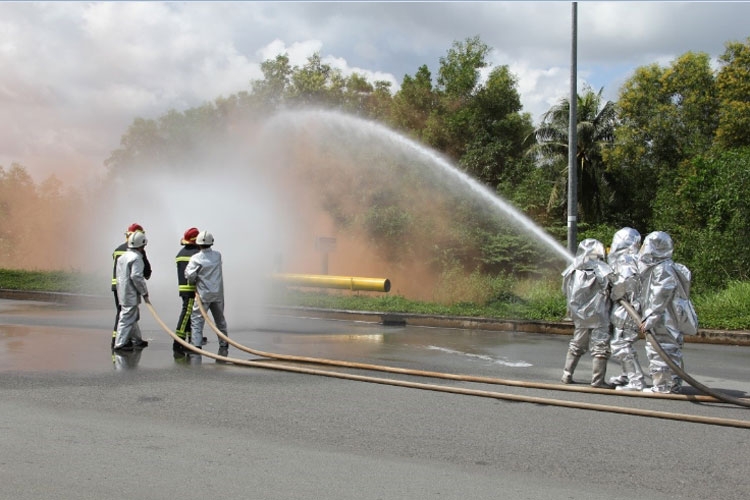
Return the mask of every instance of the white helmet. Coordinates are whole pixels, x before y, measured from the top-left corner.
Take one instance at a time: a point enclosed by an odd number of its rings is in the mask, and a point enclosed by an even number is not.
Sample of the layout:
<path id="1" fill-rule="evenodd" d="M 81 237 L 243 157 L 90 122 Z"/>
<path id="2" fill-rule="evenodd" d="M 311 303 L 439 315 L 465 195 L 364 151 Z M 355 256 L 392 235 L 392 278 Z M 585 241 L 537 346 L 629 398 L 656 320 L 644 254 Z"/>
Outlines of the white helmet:
<path id="1" fill-rule="evenodd" d="M 201 231 L 196 238 L 195 243 L 200 246 L 210 246 L 214 244 L 214 239 L 213 235 L 209 232 L 205 231 Z"/>
<path id="2" fill-rule="evenodd" d="M 141 231 L 136 231 L 131 234 L 128 238 L 128 248 L 141 248 L 145 247 L 147 243 L 147 239 L 145 233 Z"/>

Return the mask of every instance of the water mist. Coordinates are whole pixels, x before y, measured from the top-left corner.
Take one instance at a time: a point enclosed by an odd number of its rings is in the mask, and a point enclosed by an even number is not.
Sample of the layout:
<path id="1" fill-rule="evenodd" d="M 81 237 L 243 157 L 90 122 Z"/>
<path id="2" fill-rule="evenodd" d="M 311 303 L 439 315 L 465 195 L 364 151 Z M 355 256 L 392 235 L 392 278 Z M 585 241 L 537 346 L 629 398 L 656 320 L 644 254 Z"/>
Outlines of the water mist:
<path id="1" fill-rule="evenodd" d="M 406 240 L 401 248 L 375 248 L 378 242 L 367 241 L 350 228 L 362 220 L 361 210 L 372 201 L 359 195 L 363 183 L 387 183 L 381 191 L 392 199 L 376 200 L 384 206 L 394 202 L 425 207 L 414 227 L 429 226 L 425 233 L 440 236 L 445 210 L 453 210 L 441 197 L 447 191 L 479 202 L 561 261 L 562 268 L 572 259 L 565 248 L 517 210 L 435 152 L 379 124 L 335 112 L 310 110 L 281 112 L 252 130 L 236 130 L 236 143 L 191 144 L 199 160 L 183 165 L 139 165 L 137 172 L 120 177 L 103 197 L 102 206 L 87 215 L 91 235 L 83 252 L 90 266 L 106 277 L 111 270 L 111 251 L 124 240 L 124 229 L 134 221 L 144 226 L 149 242 L 146 250 L 154 270 L 149 286 L 153 303 L 168 324 L 176 320 L 180 302 L 177 294 L 175 257 L 183 230 L 193 226 L 212 232 L 216 240 L 214 248 L 222 253 L 224 260 L 226 311 L 230 329 L 255 325 L 255 306 L 264 303 L 271 273 L 276 271 L 320 274 L 321 254 L 314 249 L 316 236 L 336 237 L 338 242 L 331 259 L 330 274 L 391 278 L 394 292 L 428 298 L 433 281 L 422 261 L 437 242 Z M 409 255 L 412 260 L 390 261 L 388 254 L 398 257 Z M 438 205 L 443 212 L 427 210 L 430 204 Z M 325 186 L 325 192 L 317 192 L 316 186 Z M 104 280 L 102 290 L 108 290 L 108 282 Z"/>

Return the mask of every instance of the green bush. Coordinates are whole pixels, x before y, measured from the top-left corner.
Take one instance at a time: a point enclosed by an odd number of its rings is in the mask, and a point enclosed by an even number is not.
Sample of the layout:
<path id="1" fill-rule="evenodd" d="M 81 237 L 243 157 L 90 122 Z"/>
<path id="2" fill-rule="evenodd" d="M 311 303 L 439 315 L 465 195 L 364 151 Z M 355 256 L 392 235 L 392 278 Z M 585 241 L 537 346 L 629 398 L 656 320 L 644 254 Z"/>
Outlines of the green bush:
<path id="1" fill-rule="evenodd" d="M 694 296 L 693 300 L 698 317 L 700 327 L 716 329 L 748 329 L 750 325 L 750 282 L 731 281 L 726 288 L 717 292 L 709 292 Z"/>

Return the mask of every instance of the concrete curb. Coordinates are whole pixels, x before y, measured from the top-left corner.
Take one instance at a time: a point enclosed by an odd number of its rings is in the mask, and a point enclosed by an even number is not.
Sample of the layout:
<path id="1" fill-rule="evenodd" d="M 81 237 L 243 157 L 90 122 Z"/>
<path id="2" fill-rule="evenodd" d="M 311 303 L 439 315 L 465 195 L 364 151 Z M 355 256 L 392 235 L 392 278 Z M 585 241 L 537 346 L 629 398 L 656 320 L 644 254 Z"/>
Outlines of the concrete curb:
<path id="1" fill-rule="evenodd" d="M 316 308 L 275 306 L 272 309 L 278 312 L 296 316 L 305 316 L 326 319 L 340 319 L 344 320 L 377 322 L 387 325 L 402 325 L 465 329 L 473 329 L 491 331 L 506 331 L 526 333 L 537 333 L 556 334 L 572 336 L 574 328 L 572 322 L 551 322 L 527 320 L 513 320 L 477 317 L 464 317 L 382 312 L 374 312 L 322 309 Z M 685 343 L 697 343 L 750 346 L 750 332 L 745 331 L 700 329 L 697 335 L 685 337 Z"/>
<path id="2" fill-rule="evenodd" d="M 416 326 L 530 333 L 558 334 L 572 336 L 573 328 L 572 322 L 550 322 L 526 320 L 512 320 L 477 317 L 463 317 L 402 313 L 357 311 L 287 306 L 272 306 L 268 308 L 279 314 L 294 316 L 304 316 L 325 319 L 338 319 L 352 321 L 364 321 L 393 326 Z M 76 307 L 97 308 L 114 308 L 113 298 L 109 296 L 89 295 L 58 292 L 26 291 L 0 289 L 0 298 L 14 300 L 29 300 L 58 303 Z M 685 337 L 685 343 L 698 343 L 728 345 L 750 346 L 750 332 L 738 330 L 722 330 L 700 329 L 697 335 Z"/>

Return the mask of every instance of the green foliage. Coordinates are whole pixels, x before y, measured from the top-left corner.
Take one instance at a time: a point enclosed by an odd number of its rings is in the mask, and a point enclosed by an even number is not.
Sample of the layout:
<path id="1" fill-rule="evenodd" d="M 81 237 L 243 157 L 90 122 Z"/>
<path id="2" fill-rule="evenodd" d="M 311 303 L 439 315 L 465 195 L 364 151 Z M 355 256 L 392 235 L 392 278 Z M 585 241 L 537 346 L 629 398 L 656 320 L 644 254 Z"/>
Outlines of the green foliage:
<path id="1" fill-rule="evenodd" d="M 721 288 L 731 281 L 747 279 L 750 266 L 750 257 L 744 250 L 750 237 L 750 147 L 746 147 L 697 157 L 685 164 L 685 175 L 661 190 L 656 205 L 655 226 L 669 232 L 675 242 L 675 260 L 682 260 L 693 272 L 696 291 Z"/>
<path id="2" fill-rule="evenodd" d="M 427 66 L 423 65 L 418 70 L 414 76 L 405 75 L 402 82 L 400 91 L 393 98 L 392 111 L 388 122 L 399 129 L 418 137 L 425 128 L 429 117 L 437 108 L 437 96 L 432 86 L 431 74 Z"/>
<path id="3" fill-rule="evenodd" d="M 558 281 L 539 280 L 518 282 L 506 276 L 489 277 L 475 274 L 467 279 L 463 278 L 457 286 L 461 288 L 473 287 L 478 297 L 482 296 L 487 298 L 486 302 L 477 302 L 468 300 L 444 302 L 437 300 L 429 302 L 409 300 L 399 295 L 375 295 L 364 292 L 354 292 L 340 293 L 333 291 L 321 291 L 286 289 L 279 289 L 274 299 L 278 304 L 331 309 L 456 316 L 479 317 L 505 319 L 550 321 L 561 321 L 566 313 L 565 300 L 560 290 Z M 459 276 L 452 276 L 448 272 L 446 279 Z"/>
<path id="4" fill-rule="evenodd" d="M 720 97 L 719 114 L 719 121 L 716 133 L 716 140 L 719 145 L 726 148 L 750 146 L 750 36 L 744 43 L 734 42 L 727 43 L 725 52 L 720 56 L 721 68 L 716 78 L 716 85 Z"/>
<path id="5" fill-rule="evenodd" d="M 606 218 L 606 206 L 610 198 L 609 184 L 603 159 L 603 149 L 613 141 L 616 121 L 615 105 L 611 101 L 603 102 L 602 98 L 603 88 L 597 93 L 587 86 L 582 95 L 578 96 L 576 106 L 577 111 L 576 144 L 577 198 L 582 221 L 597 223 Z M 543 116 L 542 123 L 534 132 L 537 141 L 526 153 L 535 159 L 542 168 L 548 168 L 556 174 L 548 203 L 548 211 L 562 206 L 567 197 L 570 103 L 568 99 L 562 99 L 558 105 L 554 106 Z"/>
<path id="6" fill-rule="evenodd" d="M 710 149 L 717 125 L 719 99 L 708 54 L 687 52 L 665 68 L 655 64 L 638 68 L 633 76 L 623 85 L 617 104 L 619 123 L 615 131 L 616 140 L 611 150 L 604 155 L 612 181 L 614 197 L 613 214 L 631 213 L 630 221 L 620 216 L 616 217 L 617 223 L 642 229 L 653 225 L 651 210 L 659 189 L 668 194 L 674 179 L 681 176 L 685 160 Z"/>
<path id="7" fill-rule="evenodd" d="M 656 229 L 668 231 L 676 242 L 675 258 L 694 270 L 694 291 L 707 293 L 747 277 L 750 262 L 741 250 L 749 240 L 748 151 L 740 148 L 750 143 L 750 39 L 727 44 L 716 73 L 707 54 L 687 52 L 665 66 L 654 64 L 638 68 L 621 89 L 617 102 L 603 102 L 601 93 L 586 87 L 578 97 L 577 152 L 579 239 L 594 237 L 608 245 L 615 230 L 628 225 L 645 234 Z M 282 108 L 315 105 L 385 122 L 448 157 L 473 178 L 499 193 L 561 241 L 566 231 L 568 102 L 563 98 L 545 114 L 542 124 L 534 131 L 530 116 L 522 112 L 517 79 L 504 64 L 493 68 L 483 82 L 480 71 L 488 66 L 489 48 L 478 36 L 455 42 L 440 60 L 435 82 L 426 64 L 411 75 L 405 75 L 399 91 L 392 96 L 388 82 L 369 82 L 360 74 L 344 75 L 313 54 L 302 67 L 292 67 L 286 54 L 262 63 L 263 79 L 251 83 L 251 89 L 183 112 L 172 110 L 155 120 L 136 118 L 106 163 L 113 174 L 122 175 L 144 166 L 187 168 L 204 161 L 191 146 L 208 138 L 217 146 L 213 155 L 231 140 L 231 129 L 239 123 L 251 123 Z M 386 159 L 376 150 L 351 157 L 356 164 L 385 164 L 384 169 L 362 179 L 344 179 L 337 191 L 330 184 L 336 165 L 327 166 L 306 179 L 321 194 L 322 204 L 341 231 L 360 231 L 390 259 L 418 255 L 443 273 L 464 273 L 461 289 L 473 303 L 495 295 L 495 276 L 538 277 L 548 273 L 547 258 L 526 239 L 489 214 L 482 203 L 468 201 L 465 191 L 451 191 L 426 174 L 427 168 L 404 158 Z M 9 222 L 18 210 L 12 200 L 15 193 L 25 192 L 53 200 L 61 188 L 52 181 L 38 188 L 19 171 L 1 172 L 5 197 L 0 198 L 0 212 Z M 7 232 L 0 234 L 0 251 L 5 256 L 16 247 Z M 387 185 L 409 187 L 411 197 L 392 191 Z M 334 148 L 349 155 L 344 133 Z M 551 299 L 538 314 L 555 310 L 557 302 Z M 506 314 L 513 312 L 506 301 L 498 300 Z"/>
<path id="8" fill-rule="evenodd" d="M 93 276 L 77 272 L 55 271 L 33 271 L 10 269 L 0 269 L 0 288 L 13 290 L 34 291 L 42 291 L 76 293 L 91 294 L 101 291 L 102 280 L 97 276 Z"/>
<path id="9" fill-rule="evenodd" d="M 264 76 L 264 79 L 251 82 L 253 93 L 270 111 L 282 104 L 285 93 L 290 83 L 293 70 L 289 62 L 289 58 L 287 54 L 280 54 L 273 60 L 267 60 L 261 63 L 261 70 Z"/>
<path id="10" fill-rule="evenodd" d="M 736 330 L 750 328 L 750 281 L 730 281 L 724 289 L 717 292 L 701 294 L 691 294 L 699 320 L 699 325 L 703 328 Z"/>
<path id="11" fill-rule="evenodd" d="M 517 81 L 505 65 L 492 70 L 485 85 L 477 89 L 476 94 L 457 123 L 452 125 L 455 134 L 461 137 L 463 145 L 459 164 L 472 176 L 489 185 L 496 185 L 505 177 L 516 177 L 517 163 L 524 153 L 524 140 L 533 128 L 529 116 L 520 114 L 522 108 L 519 95 L 516 89 Z"/>
<path id="12" fill-rule="evenodd" d="M 479 80 L 479 70 L 487 66 L 486 57 L 491 49 L 477 36 L 467 39 L 463 42 L 458 41 L 453 43 L 446 56 L 440 58 L 440 68 L 437 82 L 440 89 L 449 97 L 460 99 L 469 99 L 475 91 Z"/>
<path id="13" fill-rule="evenodd" d="M 373 205 L 366 208 L 362 218 L 362 226 L 370 240 L 390 262 L 398 263 L 408 252 L 408 243 L 407 238 L 413 225 L 413 217 L 411 213 L 396 205 L 383 206 Z"/>
<path id="14" fill-rule="evenodd" d="M 0 263 L 8 267 L 45 270 L 63 267 L 75 267 L 78 255 L 72 251 L 61 251 L 61 248 L 71 248 L 61 242 L 75 241 L 87 229 L 69 221 L 79 221 L 83 205 L 81 201 L 80 193 L 73 189 L 65 188 L 60 180 L 53 174 L 37 185 L 25 168 L 14 162 L 8 170 L 0 166 L 0 217 L 2 221 L 0 228 Z"/>
<path id="15" fill-rule="evenodd" d="M 614 234 L 622 228 L 604 224 L 594 225 L 589 225 L 581 224 L 578 228 L 578 237 L 579 241 L 588 238 L 594 238 L 603 244 L 605 248 L 609 248 Z"/>

